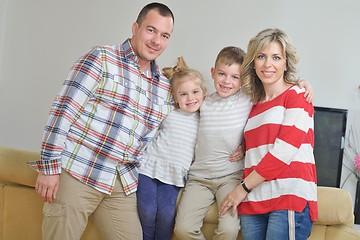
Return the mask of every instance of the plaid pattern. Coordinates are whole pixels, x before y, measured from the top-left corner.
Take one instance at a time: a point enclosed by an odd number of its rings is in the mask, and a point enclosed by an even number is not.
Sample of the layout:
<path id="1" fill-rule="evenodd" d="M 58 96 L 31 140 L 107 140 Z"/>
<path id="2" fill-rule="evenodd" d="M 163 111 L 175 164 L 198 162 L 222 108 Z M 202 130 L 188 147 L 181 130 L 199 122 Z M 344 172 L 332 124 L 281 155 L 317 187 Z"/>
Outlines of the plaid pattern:
<path id="1" fill-rule="evenodd" d="M 118 172 L 126 194 L 136 192 L 139 161 L 138 160 L 147 144 L 151 141 L 160 123 L 172 109 L 172 101 L 169 80 L 160 74 L 159 68 L 153 60 L 151 64 L 151 70 L 142 74 L 137 63 L 138 58 L 132 50 L 129 38 L 121 45 L 95 47 L 75 63 L 70 72 L 69 78 L 65 81 L 50 110 L 50 116 L 44 132 L 40 160 L 28 163 L 35 169 L 47 175 L 52 174 L 59 174 L 63 168 L 80 181 L 102 192 L 110 194 L 112 190 Z"/>

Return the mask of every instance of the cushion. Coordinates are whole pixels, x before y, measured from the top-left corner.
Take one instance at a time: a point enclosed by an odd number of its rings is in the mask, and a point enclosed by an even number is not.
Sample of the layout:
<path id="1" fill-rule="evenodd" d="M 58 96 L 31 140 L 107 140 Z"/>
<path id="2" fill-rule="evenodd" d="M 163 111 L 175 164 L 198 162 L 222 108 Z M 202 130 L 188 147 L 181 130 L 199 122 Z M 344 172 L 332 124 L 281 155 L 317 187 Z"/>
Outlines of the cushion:
<path id="1" fill-rule="evenodd" d="M 318 202 L 321 202 L 318 207 L 319 217 L 315 224 L 326 225 L 331 225 L 344 224 L 349 226 L 353 226 L 353 220 L 354 216 L 353 215 L 351 205 L 352 207 L 352 202 L 350 194 L 345 190 L 337 188 L 326 187 L 322 187 L 318 186 Z"/>
<path id="2" fill-rule="evenodd" d="M 4 184 L 0 182 L 0 239 L 3 235 L 4 237 L 3 232 L 3 227 L 2 227 L 4 223 L 3 215 L 4 211 L 4 189 L 5 185 Z"/>

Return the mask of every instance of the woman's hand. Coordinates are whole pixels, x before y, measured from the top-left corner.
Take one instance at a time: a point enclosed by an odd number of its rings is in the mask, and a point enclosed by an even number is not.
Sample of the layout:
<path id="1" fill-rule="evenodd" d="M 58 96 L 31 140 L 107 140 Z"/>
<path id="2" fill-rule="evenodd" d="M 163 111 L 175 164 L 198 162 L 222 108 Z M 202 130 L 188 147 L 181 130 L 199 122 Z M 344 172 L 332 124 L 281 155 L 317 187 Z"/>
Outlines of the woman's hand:
<path id="1" fill-rule="evenodd" d="M 231 214 L 232 216 L 236 216 L 237 212 L 237 207 L 245 198 L 247 194 L 241 185 L 240 183 L 232 192 L 228 194 L 222 202 L 219 213 L 220 215 L 224 215 L 231 207 Z"/>

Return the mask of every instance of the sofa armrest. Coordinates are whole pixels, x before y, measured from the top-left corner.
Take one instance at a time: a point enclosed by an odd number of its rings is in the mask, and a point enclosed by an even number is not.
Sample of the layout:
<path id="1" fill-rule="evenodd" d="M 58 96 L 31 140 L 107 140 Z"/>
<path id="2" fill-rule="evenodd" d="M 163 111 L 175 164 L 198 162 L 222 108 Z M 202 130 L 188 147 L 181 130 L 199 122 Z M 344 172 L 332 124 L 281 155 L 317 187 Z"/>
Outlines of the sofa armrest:
<path id="1" fill-rule="evenodd" d="M 39 159 L 39 153 L 23 150 L 6 147 L 0 147 L 0 181 L 5 182 L 23 185 L 31 187 L 34 187 L 37 177 L 38 173 L 34 170 L 27 166 L 27 162 L 34 160 Z"/>
<path id="2" fill-rule="evenodd" d="M 354 217 L 353 213 L 351 196 L 346 190 L 337 188 L 327 187 L 322 187 L 318 186 L 318 203 L 322 203 L 318 207 L 319 217 L 315 224 L 326 225 L 346 225 L 352 227 L 354 223 Z"/>

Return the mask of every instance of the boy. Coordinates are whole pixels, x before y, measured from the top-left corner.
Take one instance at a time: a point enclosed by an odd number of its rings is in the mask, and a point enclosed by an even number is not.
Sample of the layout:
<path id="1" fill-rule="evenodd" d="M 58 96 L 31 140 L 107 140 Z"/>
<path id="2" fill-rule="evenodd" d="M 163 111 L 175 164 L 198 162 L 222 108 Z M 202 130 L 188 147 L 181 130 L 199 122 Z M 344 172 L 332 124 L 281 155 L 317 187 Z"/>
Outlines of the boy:
<path id="1" fill-rule="evenodd" d="M 189 171 L 189 178 L 184 189 L 177 213 L 174 232 L 179 239 L 205 239 L 200 229 L 202 226 L 203 220 L 211 205 L 216 201 L 219 209 L 222 201 L 226 196 L 230 192 L 240 183 L 244 166 L 242 161 L 229 161 L 230 154 L 233 154 L 241 143 L 243 138 L 243 130 L 252 106 L 249 97 L 242 93 L 240 89 L 241 85 L 240 77 L 241 71 L 241 66 L 245 54 L 244 51 L 236 47 L 226 47 L 221 50 L 216 59 L 215 65 L 211 70 L 211 74 L 214 81 L 216 92 L 206 98 L 200 109 L 200 121 L 199 125 L 198 138 L 195 151 L 195 160 Z M 215 239 L 236 239 L 240 227 L 239 223 L 238 216 L 232 216 L 229 212 L 219 217 L 218 227 L 215 232 Z"/>

